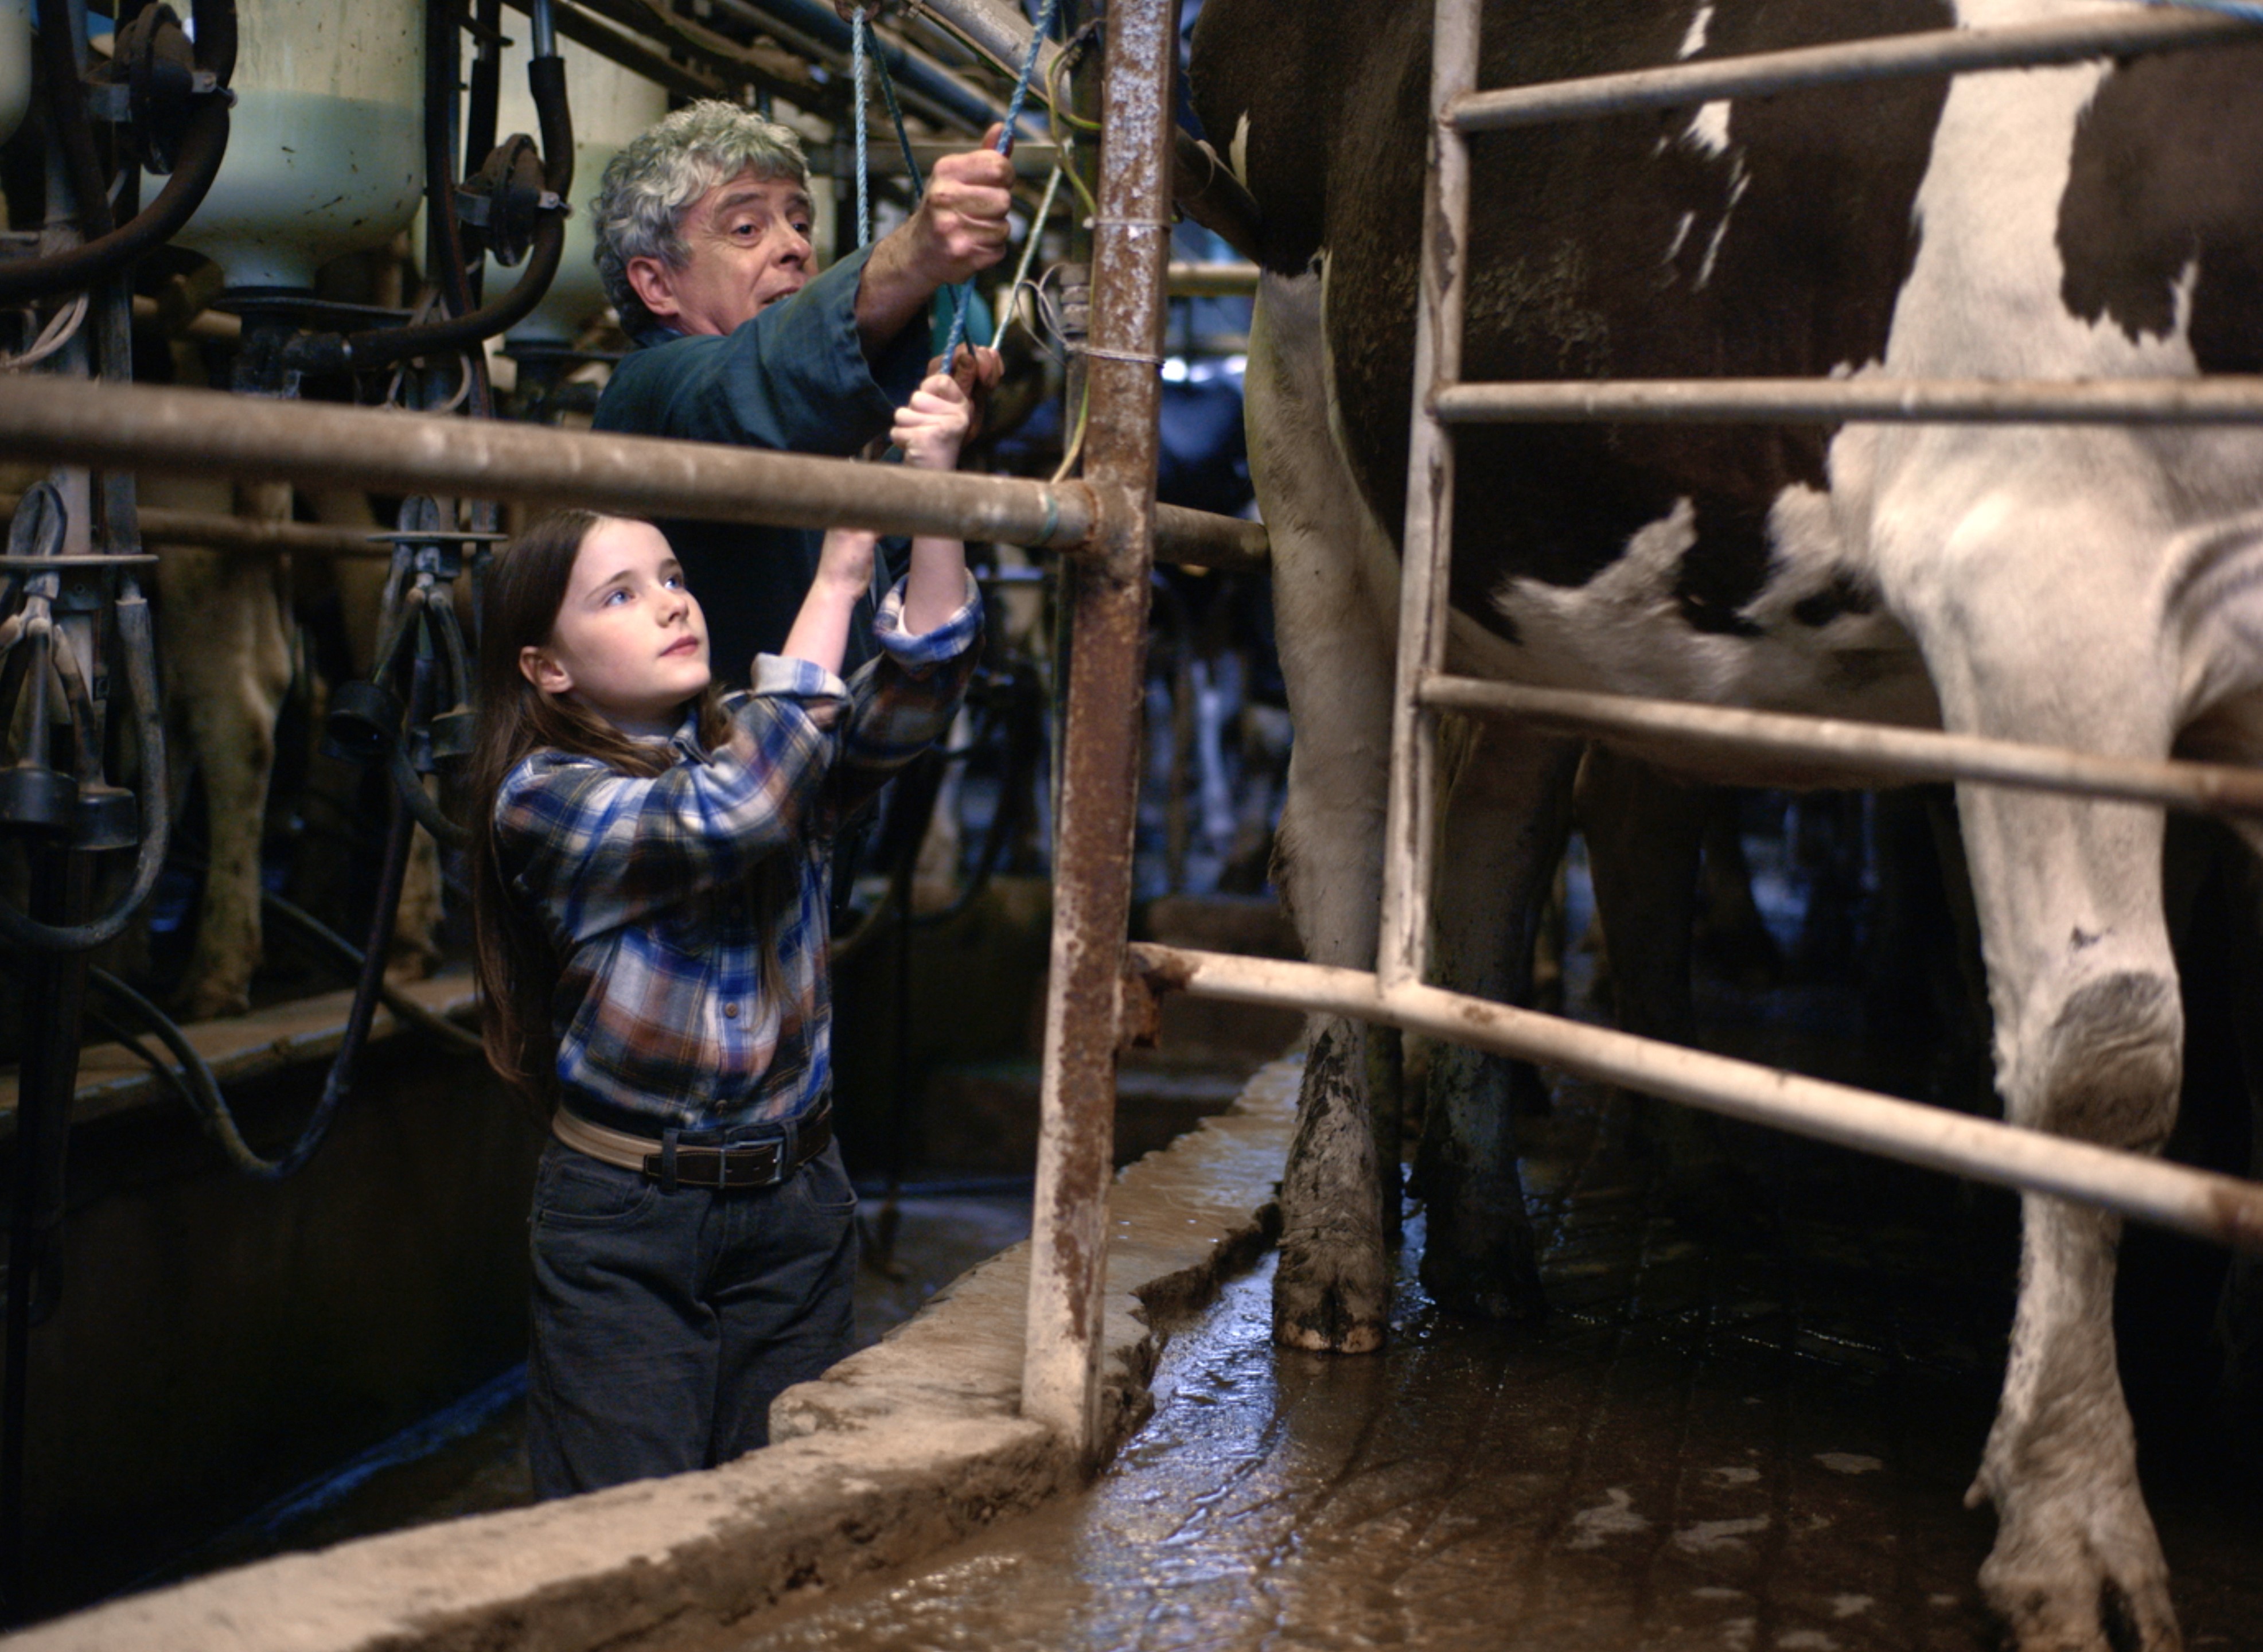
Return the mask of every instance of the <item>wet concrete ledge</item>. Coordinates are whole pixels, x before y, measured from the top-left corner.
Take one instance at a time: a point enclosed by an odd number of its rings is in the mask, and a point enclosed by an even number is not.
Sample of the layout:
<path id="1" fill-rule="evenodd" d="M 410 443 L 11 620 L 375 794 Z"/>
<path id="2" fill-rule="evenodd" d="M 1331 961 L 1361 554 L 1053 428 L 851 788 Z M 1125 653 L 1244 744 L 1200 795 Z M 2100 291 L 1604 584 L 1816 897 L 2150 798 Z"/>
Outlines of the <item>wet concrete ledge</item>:
<path id="1" fill-rule="evenodd" d="M 1017 1417 L 1028 1247 L 1020 1245 L 968 1273 L 891 1337 L 777 1402 L 772 1447 L 722 1468 L 528 1508 L 448 1522 L 268 1562 L 75 1614 L 0 1641 L 11 1652 L 559 1652 L 703 1646 L 729 1630 L 747 1631 L 780 1601 L 938 1551 L 1001 1516 L 1028 1511 L 1080 1482 L 1076 1465 L 1051 1432 Z M 1270 1241 L 1273 1198 L 1292 1125 L 1299 1058 L 1261 1071 L 1233 1110 L 1121 1173 L 1113 1197 L 1103 1384 L 1110 1451 L 1146 1417 L 1162 1327 L 1207 1302 L 1220 1280 L 1250 1263 Z"/>

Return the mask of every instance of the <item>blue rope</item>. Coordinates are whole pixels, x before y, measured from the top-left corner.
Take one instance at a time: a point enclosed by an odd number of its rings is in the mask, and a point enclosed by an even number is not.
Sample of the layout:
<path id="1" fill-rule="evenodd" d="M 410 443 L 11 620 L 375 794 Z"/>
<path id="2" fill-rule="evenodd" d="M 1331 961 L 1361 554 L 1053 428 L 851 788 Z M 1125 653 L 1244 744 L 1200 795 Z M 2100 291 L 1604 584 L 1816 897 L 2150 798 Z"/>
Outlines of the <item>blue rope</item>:
<path id="1" fill-rule="evenodd" d="M 854 120 L 857 182 L 856 191 L 858 243 L 860 248 L 871 245 L 870 174 L 868 150 L 868 87 L 867 19 L 861 11 L 855 15 L 852 25 L 852 79 L 855 105 Z"/>
<path id="2" fill-rule="evenodd" d="M 875 52 L 872 58 L 878 69 L 878 83 L 899 141 L 915 202 L 923 197 L 924 184 L 883 49 Z M 964 335 L 973 286 L 971 279 L 952 288 L 954 306 L 953 337 Z M 948 372 L 949 354 L 944 357 Z"/>
<path id="3" fill-rule="evenodd" d="M 2158 8 L 2187 9 L 2214 12 L 2256 23 L 2263 23 L 2263 4 L 2255 0 L 2146 0 L 2146 4 Z"/>
<path id="4" fill-rule="evenodd" d="M 998 154 L 1010 155 L 1016 130 L 1034 79 L 1044 42 L 1052 31 L 1059 0 L 1043 0 L 1038 18 L 1033 25 L 1030 45 L 1008 106 L 1004 125 L 997 147 Z M 946 372 L 965 336 L 967 307 L 961 302 L 942 355 Z M 1036 235 L 1042 227 L 1033 224 L 1030 233 Z"/>
<path id="5" fill-rule="evenodd" d="M 924 186 L 883 49 L 867 50 L 867 16 L 860 10 L 852 19 L 852 72 L 857 108 L 855 122 L 859 246 L 870 245 L 869 162 L 867 141 L 868 62 L 877 65 L 878 82 L 903 154 L 915 200 L 923 197 Z M 1032 85 L 1044 42 L 1052 31 L 1059 0 L 1045 0 L 1009 105 L 996 152 L 1010 155 L 1016 132 Z M 954 317 L 942 357 L 946 372 L 966 336 L 974 281 L 971 278 L 953 288 Z M 1030 233 L 1035 235 L 1042 227 L 1033 225 Z"/>

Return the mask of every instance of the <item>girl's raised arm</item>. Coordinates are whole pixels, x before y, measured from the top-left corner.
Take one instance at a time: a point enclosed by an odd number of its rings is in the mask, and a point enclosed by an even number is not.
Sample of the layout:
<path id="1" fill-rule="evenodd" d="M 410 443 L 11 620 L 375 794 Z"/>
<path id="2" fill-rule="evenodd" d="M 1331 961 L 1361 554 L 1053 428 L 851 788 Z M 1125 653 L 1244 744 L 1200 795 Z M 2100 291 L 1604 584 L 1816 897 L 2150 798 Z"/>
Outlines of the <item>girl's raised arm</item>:
<path id="1" fill-rule="evenodd" d="M 930 374 L 896 415 L 891 435 L 912 468 L 941 471 L 954 469 L 970 424 L 971 408 L 966 395 L 948 374 Z M 918 537 L 912 540 L 910 566 L 902 618 L 907 633 L 922 636 L 944 623 L 962 607 L 965 599 L 965 563 L 964 541 L 956 538 Z"/>

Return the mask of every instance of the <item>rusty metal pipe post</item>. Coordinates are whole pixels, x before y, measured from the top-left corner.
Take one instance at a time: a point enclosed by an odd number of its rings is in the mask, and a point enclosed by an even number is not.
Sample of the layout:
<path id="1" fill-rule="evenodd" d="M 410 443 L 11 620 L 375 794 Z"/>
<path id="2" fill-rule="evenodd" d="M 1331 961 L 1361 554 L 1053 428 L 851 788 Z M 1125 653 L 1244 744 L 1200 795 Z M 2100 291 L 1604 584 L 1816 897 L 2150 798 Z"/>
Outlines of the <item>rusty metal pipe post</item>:
<path id="1" fill-rule="evenodd" d="M 1165 271 L 1169 242 L 1170 112 L 1176 47 L 1173 0 L 1118 0 L 1108 13 L 1099 213 L 1095 220 L 1086 478 L 1100 504 L 1102 523 L 1087 552 L 1066 562 L 1062 586 L 1074 618 L 1061 796 L 1023 1398 L 1023 1413 L 1054 1427 L 1091 1465 L 1100 1440 L 1098 1366 L 1103 1320 L 1120 974 L 1128 923 L 1153 540 Z"/>

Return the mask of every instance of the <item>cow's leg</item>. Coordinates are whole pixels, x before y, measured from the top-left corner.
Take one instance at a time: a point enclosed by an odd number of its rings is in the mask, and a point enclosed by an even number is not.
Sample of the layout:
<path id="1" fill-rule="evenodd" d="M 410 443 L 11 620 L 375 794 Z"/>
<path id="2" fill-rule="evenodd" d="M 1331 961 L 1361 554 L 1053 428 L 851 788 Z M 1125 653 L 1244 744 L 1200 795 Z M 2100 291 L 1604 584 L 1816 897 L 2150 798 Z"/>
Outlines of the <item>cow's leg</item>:
<path id="1" fill-rule="evenodd" d="M 1393 653 L 1392 609 L 1362 574 L 1359 534 L 1372 530 L 1326 422 L 1329 400 L 1319 365 L 1318 277 L 1265 278 L 1253 322 L 1247 390 L 1253 475 L 1266 502 L 1280 656 L 1296 730 L 1276 847 L 1276 880 L 1309 961 L 1371 970 L 1377 944 Z M 1275 1338 L 1285 1345 L 1353 1353 L 1381 1347 L 1390 1296 L 1378 1155 L 1363 1092 L 1370 1038 L 1362 1025 L 1338 1016 L 1313 1016 L 1298 1122 L 1282 1184 L 1283 1230 L 1274 1295 Z"/>
<path id="2" fill-rule="evenodd" d="M 261 953 L 260 855 L 276 725 L 291 674 L 287 614 L 278 563 L 261 557 L 165 547 L 158 571 L 163 653 L 176 720 L 185 726 L 205 781 L 210 857 L 195 941 L 182 996 L 190 1019 L 243 1013 L 249 1007 L 249 985 Z M 289 516 L 288 485 L 269 484 L 243 489 L 244 514 L 277 519 Z M 174 503 L 183 487 L 202 498 L 193 483 L 146 494 L 152 502 Z M 203 506 L 228 509 L 224 496 Z"/>
<path id="3" fill-rule="evenodd" d="M 1696 1043 L 1691 974 L 1701 858 L 1711 798 L 1708 789 L 1680 783 L 1645 762 L 1594 747 L 1580 765 L 1576 810 L 1587 847 L 1597 919 L 1603 938 L 1616 1020 L 1623 1031 L 1688 1047 Z M 1694 1200 L 1707 1220 L 1731 1218 L 1735 1201 L 1715 1196 L 1721 1157 L 1706 1120 L 1689 1107 L 1623 1093 L 1617 1100 L 1636 1143 L 1654 1153 L 1670 1168 L 1677 1197 Z"/>
<path id="4" fill-rule="evenodd" d="M 1535 926 L 1546 882 L 1560 857 L 1569 826 L 1571 785 L 1579 746 L 1490 725 L 1475 730 L 1444 813 L 1432 904 L 1435 984 L 1495 1001 L 1522 1002 L 1529 992 Z M 1460 1045 L 1440 1045 L 1429 1067 L 1420 1182 L 1428 1223 L 1420 1275 L 1426 1290 L 1446 1310 L 1495 1320 L 1538 1317 L 1544 1304 L 1516 1160 L 1512 1098 L 1515 1063 Z"/>
<path id="5" fill-rule="evenodd" d="M 2012 1122 L 2124 1150 L 2157 1151 L 2174 1119 L 2181 1070 L 2182 1008 L 2162 905 L 2163 825 L 2158 811 L 1967 785 L 1957 796 L 1994 1008 L 1997 1078 Z M 2117 1370 L 2112 1317 L 2119 1218 L 2051 1197 L 2024 1197 L 2021 1289 L 2001 1403 L 1970 1497 L 1994 1502 L 1999 1535 L 1980 1576 L 1984 1591 L 2026 1652 L 2170 1648 L 2179 1644 L 2163 1558 L 2138 1486 L 2133 1435 Z M 1963 563 L 1954 603 L 1923 617 L 1920 632 L 1951 728 L 2136 755 L 2164 756 L 2172 740 L 2168 707 L 2146 691 L 2161 679 L 2133 600 L 2106 600 L 2081 581 L 2009 578 L 2008 571 L 2050 564 L 1999 542 Z M 2111 566 L 2103 551 L 2072 566 Z M 2084 544 L 2079 526 L 2062 543 Z"/>
<path id="6" fill-rule="evenodd" d="M 1366 1101 L 1366 1073 L 1374 1029 L 1344 1017 L 1312 1016 L 1298 1119 L 1282 1184 L 1283 1229 L 1274 1301 L 1275 1337 L 1285 1345 L 1347 1353 L 1370 1352 L 1381 1345 L 1390 1302 L 1383 1218 L 1384 1179 Z M 1278 834 L 1276 878 L 1310 961 L 1371 969 L 1377 943 L 1383 772 L 1375 739 L 1344 739 L 1349 723 L 1309 722 L 1302 711 L 1289 768 L 1288 793 Z M 1387 753 L 1387 718 L 1370 718 L 1370 729 Z M 1370 686 L 1387 710 L 1387 679 Z"/>

